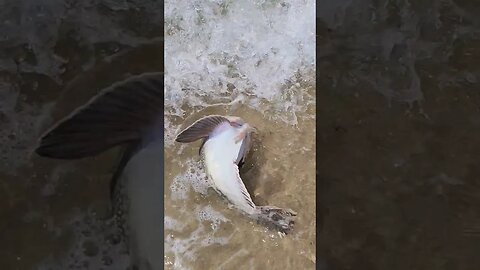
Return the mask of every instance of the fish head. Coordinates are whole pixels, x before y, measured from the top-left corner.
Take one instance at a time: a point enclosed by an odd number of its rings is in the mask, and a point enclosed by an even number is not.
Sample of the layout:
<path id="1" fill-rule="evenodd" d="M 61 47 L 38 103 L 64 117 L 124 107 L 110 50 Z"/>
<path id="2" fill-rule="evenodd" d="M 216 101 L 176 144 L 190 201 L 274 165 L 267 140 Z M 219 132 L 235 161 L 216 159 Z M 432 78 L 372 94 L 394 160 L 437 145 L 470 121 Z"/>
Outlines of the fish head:
<path id="1" fill-rule="evenodd" d="M 247 123 L 241 118 L 236 116 L 225 116 L 229 121 L 231 125 L 237 128 L 242 127 L 242 126 Z"/>
<path id="2" fill-rule="evenodd" d="M 247 133 L 252 133 L 250 132 L 257 133 L 258 133 L 256 128 L 251 125 L 245 121 L 241 118 L 237 116 L 225 116 L 225 118 L 229 121 L 231 126 L 238 129 L 247 126 L 249 127 L 246 127 Z"/>

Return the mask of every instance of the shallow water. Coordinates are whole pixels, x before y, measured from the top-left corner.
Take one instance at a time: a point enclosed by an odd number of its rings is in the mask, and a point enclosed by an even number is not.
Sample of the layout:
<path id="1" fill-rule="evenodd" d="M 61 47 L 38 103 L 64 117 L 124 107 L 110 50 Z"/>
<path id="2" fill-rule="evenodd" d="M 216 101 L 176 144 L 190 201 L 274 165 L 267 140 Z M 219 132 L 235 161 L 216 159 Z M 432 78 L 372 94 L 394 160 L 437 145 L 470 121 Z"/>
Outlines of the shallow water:
<path id="1" fill-rule="evenodd" d="M 344 0 L 318 2 L 317 11 L 318 104 L 313 104 L 311 81 L 311 68 L 302 69 L 291 82 L 291 71 L 303 64 L 295 60 L 311 59 L 312 49 L 299 50 L 292 40 L 309 40 L 308 27 L 292 21 L 296 14 L 306 10 L 305 1 L 268 1 L 254 13 L 252 6 L 245 8 L 252 17 L 244 16 L 233 1 L 195 2 L 183 21 L 167 20 L 164 33 L 172 37 L 170 45 L 179 44 L 174 50 L 187 52 L 165 60 L 172 69 L 167 83 L 170 103 L 167 113 L 167 165 L 171 169 L 165 184 L 170 205 L 166 210 L 166 232 L 176 238 L 167 238 L 166 268 L 175 269 L 174 264 L 201 270 L 209 265 L 224 270 L 247 262 L 243 268 L 292 265 L 313 268 L 313 262 L 325 269 L 477 269 L 479 264 L 480 192 L 478 163 L 480 122 L 479 68 L 480 10 L 476 0 L 426 1 L 394 1 Z M 108 215 L 108 183 L 117 153 L 112 151 L 95 158 L 71 162 L 40 159 L 31 154 L 37 138 L 47 126 L 85 101 L 100 89 L 131 74 L 164 69 L 159 64 L 164 55 L 160 37 L 163 30 L 162 10 L 156 1 L 34 1 L 22 0 L 3 4 L 0 13 L 0 240 L 0 265 L 2 269 L 123 269 L 130 259 Z M 241 115 L 258 127 L 259 133 L 242 175 L 256 202 L 289 207 L 299 212 L 296 232 L 284 238 L 264 230 L 232 209 L 201 182 L 203 172 L 198 161 L 198 144 L 178 146 L 171 140 L 181 127 L 210 112 Z M 315 167 L 313 145 L 308 143 L 317 130 L 318 213 L 319 242 L 313 242 L 315 219 L 301 209 L 314 210 L 311 168 Z M 247 33 L 243 43 L 224 43 L 232 37 L 218 32 L 223 22 L 233 18 L 240 24 L 230 25 L 232 34 Z M 257 33 L 243 24 L 253 19 L 261 29 Z M 184 12 L 190 1 L 177 1 L 178 14 Z M 284 50 L 271 50 L 269 45 L 272 40 Z M 312 114 L 316 108 L 318 123 L 314 128 Z M 219 63 L 227 69 L 218 69 L 208 63 Z M 309 161 L 290 166 L 293 160 Z M 302 180 L 310 189 L 295 184 Z M 318 247 L 318 259 L 314 254 L 316 243 Z M 264 52 L 252 56 L 251 50 Z M 201 30 L 208 35 L 195 36 Z M 291 145 L 285 139 L 295 138 Z"/>
<path id="2" fill-rule="evenodd" d="M 166 134 L 165 165 L 166 269 L 315 269 L 315 76 L 314 1 L 166 1 L 165 52 L 165 104 Z M 240 173 L 256 205 L 272 205 L 294 209 L 298 214 L 294 232 L 283 238 L 275 231 L 270 231 L 230 207 L 226 201 L 209 188 L 198 153 L 199 143 L 184 145 L 173 142 L 174 135 L 200 117 L 211 114 L 239 116 L 258 129 L 253 147 Z"/>
<path id="3" fill-rule="evenodd" d="M 288 207 L 298 212 L 294 232 L 283 238 L 274 231 L 270 231 L 227 206 L 227 202 L 207 186 L 206 177 L 198 155 L 199 144 L 186 145 L 177 145 L 166 149 L 166 202 L 165 215 L 168 219 L 166 223 L 166 263 L 169 269 L 178 269 L 182 266 L 192 269 L 259 269 L 267 267 L 280 268 L 300 267 L 304 269 L 313 269 L 315 261 L 315 167 L 314 120 L 300 121 L 298 128 L 286 126 L 283 122 L 265 120 L 263 115 L 252 109 L 241 107 L 230 113 L 242 116 L 259 129 L 259 134 L 254 140 L 254 145 L 241 172 L 242 177 L 256 205 L 273 205 L 281 207 Z M 227 109 L 219 107 L 191 115 L 189 121 L 207 113 L 224 114 L 229 113 Z"/>

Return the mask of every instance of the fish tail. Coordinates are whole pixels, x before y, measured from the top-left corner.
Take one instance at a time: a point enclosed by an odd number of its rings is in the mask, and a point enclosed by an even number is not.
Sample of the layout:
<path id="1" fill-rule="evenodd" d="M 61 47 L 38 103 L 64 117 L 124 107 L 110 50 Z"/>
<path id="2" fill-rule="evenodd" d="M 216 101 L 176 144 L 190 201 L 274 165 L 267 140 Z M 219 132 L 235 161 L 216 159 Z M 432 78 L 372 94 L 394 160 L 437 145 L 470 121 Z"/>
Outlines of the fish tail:
<path id="1" fill-rule="evenodd" d="M 273 206 L 257 206 L 255 215 L 259 223 L 264 225 L 270 228 L 278 230 L 286 234 L 292 230 L 295 222 L 294 220 L 297 213 L 290 209 L 286 209 Z"/>

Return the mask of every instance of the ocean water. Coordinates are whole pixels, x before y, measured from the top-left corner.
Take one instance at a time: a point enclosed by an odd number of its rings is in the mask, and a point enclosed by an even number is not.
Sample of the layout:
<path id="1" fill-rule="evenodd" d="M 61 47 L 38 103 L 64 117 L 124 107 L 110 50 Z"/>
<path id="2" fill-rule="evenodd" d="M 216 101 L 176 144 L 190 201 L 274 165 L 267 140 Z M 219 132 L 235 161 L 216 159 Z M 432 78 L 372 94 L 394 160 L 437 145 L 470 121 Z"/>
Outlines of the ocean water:
<path id="1" fill-rule="evenodd" d="M 165 8 L 165 175 L 165 239 L 165 269 L 294 269 L 314 269 L 315 265 L 315 14 L 315 1 L 165 1 Z M 210 114 L 237 115 L 256 127 L 259 132 L 254 139 L 254 144 L 241 174 L 256 205 L 272 205 L 291 208 L 299 213 L 293 233 L 284 237 L 257 224 L 230 207 L 227 202 L 209 188 L 204 169 L 198 155 L 198 143 L 183 145 L 173 142 L 179 131 L 199 118 Z"/>
<path id="2" fill-rule="evenodd" d="M 166 3 L 164 24 L 162 2 L 149 0 L 112 1 L 21 0 L 1 2 L 0 7 L 0 208 L 0 269 L 124 269 L 131 259 L 109 215 L 108 183 L 119 152 L 113 150 L 94 158 L 75 161 L 61 161 L 38 158 L 32 152 L 42 131 L 86 101 L 104 87 L 135 74 L 163 70 L 166 62 L 166 183 L 166 269 L 311 269 L 315 265 L 324 269 L 477 269 L 479 264 L 480 198 L 478 155 L 480 151 L 479 83 L 480 73 L 480 10 L 477 0 L 397 1 L 350 0 L 310 1 L 221 2 L 207 1 Z M 234 210 L 204 183 L 204 171 L 198 159 L 198 144 L 178 145 L 172 139 L 181 129 L 203 115 L 212 113 L 240 115 L 260 130 L 241 175 L 256 203 L 292 208 L 299 213 L 294 233 L 283 238 L 252 222 Z M 312 51 L 311 34 L 317 30 L 316 52 Z M 317 216 L 313 216 L 314 198 L 318 199 Z M 319 241 L 315 242 L 313 225 L 317 225 Z M 313 85 L 313 67 L 317 72 L 317 84 Z M 317 169 L 317 183 L 313 181 L 315 164 Z M 313 194 L 315 185 L 320 187 L 318 195 Z M 314 15 L 317 29 L 309 21 Z"/>

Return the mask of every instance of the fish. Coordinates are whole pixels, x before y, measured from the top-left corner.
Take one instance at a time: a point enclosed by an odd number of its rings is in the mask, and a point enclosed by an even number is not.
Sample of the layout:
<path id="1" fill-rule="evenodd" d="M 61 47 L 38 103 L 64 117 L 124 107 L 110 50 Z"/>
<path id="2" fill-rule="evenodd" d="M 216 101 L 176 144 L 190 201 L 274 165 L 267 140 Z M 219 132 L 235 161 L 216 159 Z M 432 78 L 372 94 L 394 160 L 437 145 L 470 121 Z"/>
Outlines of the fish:
<path id="1" fill-rule="evenodd" d="M 240 175 L 240 168 L 244 163 L 252 144 L 252 134 L 257 132 L 255 128 L 241 118 L 237 116 L 208 115 L 199 119 L 178 134 L 175 141 L 181 143 L 190 143 L 198 140 L 202 140 L 199 152 L 208 178 L 211 185 L 221 196 L 225 198 L 238 210 L 244 214 L 269 228 L 275 229 L 282 233 L 288 234 L 294 228 L 296 212 L 290 209 L 273 206 L 257 206 L 253 201 Z"/>
<path id="2" fill-rule="evenodd" d="M 163 269 L 164 227 L 163 213 L 164 203 L 164 166 L 163 123 L 164 85 L 163 72 L 152 72 L 130 77 L 102 90 L 88 102 L 55 124 L 41 136 L 35 151 L 39 156 L 56 159 L 80 159 L 97 155 L 113 147 L 123 147 L 122 154 L 110 181 L 110 192 L 112 203 L 112 213 L 127 243 L 131 259 L 131 266 L 136 269 L 145 270 Z"/>

